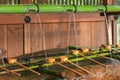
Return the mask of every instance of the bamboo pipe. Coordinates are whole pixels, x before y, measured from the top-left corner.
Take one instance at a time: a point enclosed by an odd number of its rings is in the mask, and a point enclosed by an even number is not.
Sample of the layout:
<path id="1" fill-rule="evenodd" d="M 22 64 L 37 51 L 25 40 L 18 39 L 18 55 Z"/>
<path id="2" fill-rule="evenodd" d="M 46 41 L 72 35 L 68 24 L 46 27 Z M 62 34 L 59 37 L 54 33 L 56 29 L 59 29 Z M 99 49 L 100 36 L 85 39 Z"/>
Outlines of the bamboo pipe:
<path id="1" fill-rule="evenodd" d="M 81 58 L 76 58 L 69 60 L 69 61 L 73 62 L 85 60 L 85 58 L 83 57 L 79 57 Z M 46 63 L 42 65 L 42 67 L 51 66 L 55 65 L 52 63 Z M 91 55 L 86 57 L 90 58 L 97 58 L 99 56 L 95 55 Z M 100 55 L 105 55 L 105 56 L 110 54 L 106 53 L 103 53 L 101 54 L 97 54 Z M 72 55 L 71 54 L 71 56 L 72 56 Z"/>
<path id="2" fill-rule="evenodd" d="M 96 5 L 98 6 L 94 5 L 83 5 L 85 6 L 81 5 L 77 5 L 76 7 L 72 5 L 49 5 L 37 4 L 39 5 L 31 4 L 22 4 L 18 5 L 20 4 L 10 5 L 6 5 L 2 4 L 1 6 L 0 4 L 0 13 L 3 14 L 22 14 L 32 12 L 32 13 L 43 12 L 65 12 L 70 11 L 85 12 L 97 12 L 101 11 L 112 12 L 120 12 L 120 6 L 118 5 L 105 5 L 107 6 L 101 5 Z"/>
<path id="3" fill-rule="evenodd" d="M 97 61 L 93 59 L 89 58 L 86 56 L 82 54 L 78 53 L 79 55 L 92 61 L 101 65 L 105 67 L 109 67 L 108 66 Z"/>
<path id="4" fill-rule="evenodd" d="M 94 76 L 97 76 L 95 74 L 89 71 L 88 70 L 81 67 L 68 60 L 66 61 L 73 65 L 82 70 Z"/>
<path id="5" fill-rule="evenodd" d="M 76 71 L 60 63 L 56 62 L 53 63 L 57 64 L 60 65 L 60 66 L 65 68 L 81 76 L 85 77 L 85 75 L 83 75 L 83 74 Z"/>
<path id="6" fill-rule="evenodd" d="M 38 75 L 40 75 L 40 73 L 33 70 L 17 62 L 17 59 L 8 59 L 8 63 L 11 64 L 16 64 L 32 72 Z"/>
<path id="7" fill-rule="evenodd" d="M 2 67 L 0 67 L 0 69 L 4 70 L 13 74 L 18 75 L 16 76 L 21 76 L 21 74 L 15 72 L 6 68 Z"/>

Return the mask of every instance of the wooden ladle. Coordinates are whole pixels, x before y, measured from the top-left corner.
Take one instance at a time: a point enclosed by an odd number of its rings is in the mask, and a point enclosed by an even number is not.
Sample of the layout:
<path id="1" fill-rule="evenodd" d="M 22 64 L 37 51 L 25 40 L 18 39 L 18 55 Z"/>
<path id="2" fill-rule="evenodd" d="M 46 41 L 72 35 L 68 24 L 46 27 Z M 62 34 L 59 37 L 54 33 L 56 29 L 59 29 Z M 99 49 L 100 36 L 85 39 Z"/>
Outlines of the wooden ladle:
<path id="1" fill-rule="evenodd" d="M 8 63 L 11 64 L 16 64 L 32 72 L 38 75 L 40 75 L 40 73 L 33 70 L 19 63 L 18 63 L 16 58 L 11 58 L 13 59 L 8 59 Z"/>
<path id="2" fill-rule="evenodd" d="M 81 76 L 85 77 L 86 76 L 76 71 L 75 70 L 68 67 L 60 63 L 55 61 L 55 58 L 49 58 L 46 60 L 50 63 L 54 63 L 60 65 L 60 66 L 69 70 Z"/>
<path id="3" fill-rule="evenodd" d="M 88 57 L 82 54 L 77 50 L 72 50 L 72 54 L 74 55 L 75 54 L 79 55 L 92 61 L 101 65 L 105 67 L 109 67 L 108 66 L 95 60 Z"/>
<path id="4" fill-rule="evenodd" d="M 15 72 L 8 69 L 4 67 L 0 67 L 0 69 L 4 70 L 13 74 L 18 75 L 16 76 L 21 76 L 21 74 Z"/>
<path id="5" fill-rule="evenodd" d="M 94 76 L 97 76 L 95 74 L 81 67 L 74 63 L 70 61 L 69 61 L 67 56 L 61 56 L 60 59 L 61 62 L 67 62 L 71 64 L 84 71 Z"/>

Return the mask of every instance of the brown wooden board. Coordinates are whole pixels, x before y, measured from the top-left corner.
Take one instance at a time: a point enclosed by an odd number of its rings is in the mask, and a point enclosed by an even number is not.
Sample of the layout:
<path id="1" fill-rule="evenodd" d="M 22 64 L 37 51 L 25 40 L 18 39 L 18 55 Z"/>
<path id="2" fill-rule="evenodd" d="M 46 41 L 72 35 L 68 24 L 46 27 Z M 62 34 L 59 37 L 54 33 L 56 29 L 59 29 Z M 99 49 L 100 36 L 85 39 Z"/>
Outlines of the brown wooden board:
<path id="1" fill-rule="evenodd" d="M 5 51 L 9 52 L 7 50 L 7 29 L 6 25 L 0 25 L 0 50 Z M 3 56 L 6 57 L 7 57 L 7 53 L 4 53 Z M 0 59 L 2 57 L 0 54 Z"/>
<path id="2" fill-rule="evenodd" d="M 80 33 L 79 40 L 79 45 L 82 46 L 91 46 L 91 39 L 92 41 L 91 36 L 92 36 L 91 33 L 92 32 L 91 29 L 91 24 L 92 26 L 91 22 L 86 22 L 88 23 L 84 22 L 79 22 L 79 24 L 77 26 L 78 30 L 80 30 L 80 31 L 79 35 Z"/>
<path id="3" fill-rule="evenodd" d="M 15 57 L 23 54 L 23 25 L 8 25 L 7 27 L 7 31 L 8 35 L 7 33 L 8 39 L 8 46 L 7 44 L 8 47 L 8 51 L 7 49 L 8 53 L 8 57 Z"/>
<path id="4" fill-rule="evenodd" d="M 30 24 L 30 47 L 31 53 L 36 52 L 43 50 L 43 46 L 42 35 L 41 28 L 42 26 L 40 24 L 36 23 L 34 24 Z M 27 47 L 26 46 L 26 48 L 27 48 Z"/>
<path id="5" fill-rule="evenodd" d="M 24 36 L 23 34 L 24 38 L 24 50 L 25 54 L 31 53 L 31 47 L 30 42 L 31 44 L 30 39 L 30 24 L 26 24 L 28 23 L 24 24 Z"/>
<path id="6" fill-rule="evenodd" d="M 101 44 L 106 44 L 106 31 L 105 22 L 103 21 L 99 22 L 101 21 L 97 22 L 92 22 L 92 27 L 91 25 L 92 29 L 92 37 L 91 35 L 92 39 L 92 46 L 101 46 Z"/>
<path id="7" fill-rule="evenodd" d="M 43 28 L 45 39 L 45 48 L 47 49 L 51 49 L 56 48 L 56 38 L 55 33 L 56 35 L 56 30 L 57 24 L 55 23 L 56 24 L 52 23 L 54 24 L 43 24 Z M 44 43 L 43 44 L 44 46 Z"/>

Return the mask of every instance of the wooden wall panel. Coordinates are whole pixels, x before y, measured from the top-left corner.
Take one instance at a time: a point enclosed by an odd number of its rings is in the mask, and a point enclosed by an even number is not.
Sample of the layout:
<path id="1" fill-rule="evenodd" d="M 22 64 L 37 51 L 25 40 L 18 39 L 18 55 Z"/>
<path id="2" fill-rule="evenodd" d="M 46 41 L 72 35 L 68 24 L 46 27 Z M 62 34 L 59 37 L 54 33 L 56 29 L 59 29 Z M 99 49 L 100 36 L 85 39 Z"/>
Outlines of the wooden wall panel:
<path id="1" fill-rule="evenodd" d="M 68 23 L 58 23 L 57 30 L 56 29 L 57 36 L 56 34 L 57 39 L 57 43 L 56 47 L 59 48 L 63 48 L 68 46 Z"/>
<path id="2" fill-rule="evenodd" d="M 8 25 L 7 27 L 7 31 L 8 35 L 7 33 L 8 38 L 8 42 L 7 47 L 8 45 L 8 51 L 7 49 L 8 53 L 8 57 L 15 57 L 23 54 L 23 25 Z"/>
<path id="3" fill-rule="evenodd" d="M 92 32 L 92 36 L 91 34 L 92 40 L 92 46 L 101 46 L 101 44 L 106 44 L 106 39 L 107 41 L 106 35 L 106 31 L 105 22 L 103 21 L 99 22 L 101 21 L 97 22 L 92 22 L 92 27 L 91 25 L 92 29 L 91 28 Z"/>
<path id="4" fill-rule="evenodd" d="M 30 42 L 31 44 L 30 37 L 30 30 L 31 32 L 30 28 L 30 24 L 26 24 L 28 23 L 24 24 L 24 53 L 26 54 L 31 53 L 31 49 Z"/>
<path id="5" fill-rule="evenodd" d="M 7 29 L 6 25 L 0 25 L 0 50 L 5 51 L 7 51 Z M 7 57 L 7 53 L 6 53 L 2 55 L 5 57 Z M 1 58 L 1 54 L 0 56 Z"/>
<path id="6" fill-rule="evenodd" d="M 39 21 L 36 21 L 36 15 L 32 14 L 28 15 L 31 17 L 31 22 L 29 23 L 25 23 L 24 20 L 25 15 L 23 14 L 17 14 L 5 15 L 1 14 L 0 17 L 0 26 L 3 26 L 1 27 L 0 28 L 0 36 L 1 36 L 7 41 L 3 41 L 0 37 L 0 44 L 4 44 L 2 46 L 3 50 L 4 48 L 7 49 L 8 55 L 8 57 L 13 57 L 21 55 L 25 53 L 26 54 L 37 52 L 41 50 L 43 50 L 43 40 L 39 24 L 38 25 Z M 106 33 L 104 27 L 105 27 L 105 23 L 104 16 L 100 16 L 99 13 L 75 13 L 76 19 L 76 24 L 78 36 L 78 45 L 81 46 L 99 46 L 102 44 L 106 43 Z M 42 24 L 43 27 L 42 27 L 45 32 L 45 39 L 46 45 L 45 49 L 62 48 L 68 46 L 68 35 L 69 19 L 70 13 L 41 13 L 39 14 Z M 73 18 L 71 20 L 71 25 L 69 45 L 76 45 L 75 40 L 76 40 L 75 37 L 74 27 Z M 99 34 L 103 35 L 105 36 L 100 36 Z M 3 29 L 5 32 L 3 33 Z M 109 18 L 110 20 L 112 19 L 110 18 Z M 113 23 L 115 26 L 114 22 Z M 36 28 L 35 26 L 36 23 Z M 1 34 L 5 34 L 3 35 Z M 15 19 L 17 20 L 14 20 Z"/>
<path id="7" fill-rule="evenodd" d="M 77 27 L 80 31 L 79 35 L 80 33 L 79 40 L 79 45 L 82 46 L 91 46 L 91 39 L 92 41 L 91 36 L 92 36 L 91 33 L 91 24 L 92 26 L 91 22 L 86 22 L 88 23 L 84 22 L 80 22 Z"/>
<path id="8" fill-rule="evenodd" d="M 55 23 L 51 23 L 53 24 L 43 24 L 43 28 L 45 39 L 45 48 L 47 49 L 51 49 L 56 48 L 56 36 L 55 38 L 57 24 Z M 44 43 L 43 44 L 44 46 Z"/>
<path id="9" fill-rule="evenodd" d="M 42 38 L 41 29 L 42 25 L 41 27 L 40 24 L 35 24 L 37 23 L 33 24 L 30 24 L 30 49 L 31 53 L 36 52 L 42 50 L 43 50 L 43 43 Z"/>

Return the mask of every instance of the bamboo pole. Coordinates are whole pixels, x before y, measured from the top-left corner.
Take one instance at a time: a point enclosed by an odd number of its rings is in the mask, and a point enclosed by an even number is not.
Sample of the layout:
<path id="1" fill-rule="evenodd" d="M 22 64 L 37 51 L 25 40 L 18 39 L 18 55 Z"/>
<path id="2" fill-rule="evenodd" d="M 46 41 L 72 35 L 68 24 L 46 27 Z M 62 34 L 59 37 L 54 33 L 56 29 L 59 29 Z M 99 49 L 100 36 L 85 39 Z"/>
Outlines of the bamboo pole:
<path id="1" fill-rule="evenodd" d="M 112 12 L 120 12 L 120 6 L 118 5 L 106 5 L 108 6 L 100 5 L 95 6 L 97 5 L 87 5 L 81 6 L 83 5 L 77 5 L 75 9 L 75 6 L 71 5 L 48 5 L 38 4 L 37 6 L 34 4 L 20 4 L 10 5 L 6 5 L 2 4 L 1 6 L 0 4 L 0 14 L 21 14 L 33 12 L 31 13 L 37 13 L 38 11 L 41 12 L 61 12 L 74 11 L 76 10 L 78 12 L 97 12 L 101 11 Z"/>
<path id="2" fill-rule="evenodd" d="M 86 56 L 82 54 L 78 53 L 79 55 L 92 61 L 101 65 L 105 67 L 109 67 L 108 66 L 97 61 L 93 59 L 89 58 Z"/>
<path id="3" fill-rule="evenodd" d="M 0 69 L 4 70 L 11 73 L 16 75 L 18 76 L 22 75 L 20 74 L 15 72 L 6 68 L 2 67 L 0 67 Z"/>
<path id="4" fill-rule="evenodd" d="M 89 71 L 88 70 L 81 67 L 68 60 L 66 61 L 73 65 L 80 69 L 81 69 L 86 72 L 94 76 L 97 76 L 95 74 Z"/>
<path id="5" fill-rule="evenodd" d="M 85 59 L 84 57 L 79 57 L 81 58 L 76 58 L 69 60 L 69 61 L 73 62 L 85 60 Z M 42 67 L 51 66 L 55 65 L 51 63 L 45 63 L 47 64 L 43 64 Z M 91 56 L 86 56 L 87 58 L 86 59 L 90 58 L 97 58 L 99 56 L 95 55 L 89 55 Z M 100 55 L 104 55 L 105 56 L 110 54 L 106 53 L 103 53 L 101 54 L 97 54 Z"/>
<path id="6" fill-rule="evenodd" d="M 53 63 L 57 64 L 60 65 L 60 66 L 65 68 L 81 76 L 85 77 L 86 76 L 81 73 L 76 71 L 75 70 L 68 67 L 60 63 L 56 62 Z"/>

